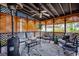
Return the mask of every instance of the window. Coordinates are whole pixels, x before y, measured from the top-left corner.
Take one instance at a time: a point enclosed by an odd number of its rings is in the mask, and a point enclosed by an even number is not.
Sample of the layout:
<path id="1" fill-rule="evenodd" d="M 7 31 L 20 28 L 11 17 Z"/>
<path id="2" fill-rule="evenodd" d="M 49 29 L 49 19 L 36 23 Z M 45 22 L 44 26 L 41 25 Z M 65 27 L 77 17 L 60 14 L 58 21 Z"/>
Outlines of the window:
<path id="1" fill-rule="evenodd" d="M 54 29 L 55 27 L 54 31 L 57 32 L 64 32 L 64 24 L 57 24 L 53 26 L 55 26 Z"/>

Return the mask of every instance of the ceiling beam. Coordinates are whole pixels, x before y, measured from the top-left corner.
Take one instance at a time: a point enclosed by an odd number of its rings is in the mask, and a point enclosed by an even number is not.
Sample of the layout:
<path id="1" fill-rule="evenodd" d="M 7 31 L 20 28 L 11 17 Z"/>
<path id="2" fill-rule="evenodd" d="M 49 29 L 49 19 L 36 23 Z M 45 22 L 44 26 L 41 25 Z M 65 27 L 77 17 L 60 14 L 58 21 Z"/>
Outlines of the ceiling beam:
<path id="1" fill-rule="evenodd" d="M 71 15 L 72 13 L 72 7 L 71 3 L 69 3 L 70 13 Z"/>
<path id="2" fill-rule="evenodd" d="M 62 16 L 61 16 L 54 18 L 50 18 L 53 19 L 62 19 L 74 16 L 78 16 L 79 18 L 79 13 L 73 13 L 68 15 Z M 47 20 L 49 20 L 48 18 Z"/>
<path id="3" fill-rule="evenodd" d="M 29 5 L 31 5 L 34 9 L 38 10 L 38 9 L 33 3 L 29 3 Z"/>
<path id="4" fill-rule="evenodd" d="M 33 9 L 32 8 L 28 6 L 23 3 L 23 6 L 27 8 L 31 11 L 33 11 Z"/>
<path id="5" fill-rule="evenodd" d="M 41 3 L 41 7 L 45 10 L 53 17 L 55 17 L 46 7 L 42 4 Z"/>
<path id="6" fill-rule="evenodd" d="M 28 15 L 29 16 L 32 14 L 28 14 L 30 13 L 23 11 L 25 10 L 19 10 L 17 11 L 23 12 L 23 13 Z"/>
<path id="7" fill-rule="evenodd" d="M 24 8 L 22 9 L 24 10 L 32 15 L 32 13 L 30 13 L 30 11 Z"/>
<path id="8" fill-rule="evenodd" d="M 31 13 L 27 10 L 23 8 L 22 10 L 26 11 L 25 12 L 30 14 L 31 15 L 33 14 Z"/>
<path id="9" fill-rule="evenodd" d="M 63 8 L 61 4 L 59 3 L 58 3 L 64 15 L 65 15 L 64 9 Z"/>
<path id="10" fill-rule="evenodd" d="M 51 3 L 46 4 L 50 7 L 49 8 L 57 14 L 57 16 L 59 16 L 58 12 L 56 10 L 53 6 L 52 4 L 51 6 Z"/>

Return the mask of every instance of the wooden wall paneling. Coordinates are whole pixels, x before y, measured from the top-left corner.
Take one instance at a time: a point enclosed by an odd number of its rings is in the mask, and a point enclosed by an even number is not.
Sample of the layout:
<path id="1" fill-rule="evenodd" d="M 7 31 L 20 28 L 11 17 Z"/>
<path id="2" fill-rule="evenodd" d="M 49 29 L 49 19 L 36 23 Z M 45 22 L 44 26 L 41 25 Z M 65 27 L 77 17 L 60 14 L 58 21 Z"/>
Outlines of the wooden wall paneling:
<path id="1" fill-rule="evenodd" d="M 41 24 L 45 25 L 45 19 L 44 21 L 40 21 L 41 23 Z"/>
<path id="2" fill-rule="evenodd" d="M 36 25 L 36 20 L 34 20 L 34 32 L 38 31 L 37 30 Z"/>
<path id="3" fill-rule="evenodd" d="M 39 21 L 36 21 L 35 27 L 36 29 L 36 31 L 40 31 L 39 26 Z"/>
<path id="4" fill-rule="evenodd" d="M 1 12 L 0 14 L 0 34 L 1 32 Z"/>
<path id="5" fill-rule="evenodd" d="M 20 18 L 17 18 L 17 32 L 20 32 Z"/>
<path id="6" fill-rule="evenodd" d="M 48 25 L 52 25 L 53 24 L 52 19 L 48 19 L 50 20 L 46 20 L 46 24 Z"/>
<path id="7" fill-rule="evenodd" d="M 11 15 L 8 15 L 7 13 L 6 18 L 6 32 L 12 32 L 12 26 L 11 19 Z"/>
<path id="8" fill-rule="evenodd" d="M 1 33 L 5 33 L 6 31 L 6 15 L 5 14 L 1 14 L 1 20 L 0 18 L 1 25 L 0 23 L 1 27 L 0 29 Z"/>
<path id="9" fill-rule="evenodd" d="M 33 29 L 34 24 L 33 20 L 28 20 L 28 31 L 34 31 L 34 27 Z"/>
<path id="10" fill-rule="evenodd" d="M 35 38 L 36 28 L 36 20 L 34 20 L 34 36 Z"/>
<path id="11" fill-rule="evenodd" d="M 16 16 L 14 16 L 14 32 L 17 32 L 17 21 L 18 17 Z"/>
<path id="12" fill-rule="evenodd" d="M 26 23 L 26 30 L 28 33 L 28 18 L 27 16 Z"/>
<path id="13" fill-rule="evenodd" d="M 55 19 L 55 24 L 64 24 L 64 19 Z"/>
<path id="14" fill-rule="evenodd" d="M 26 32 L 26 19 L 23 18 L 22 21 L 23 19 L 22 24 L 23 32 Z"/>
<path id="15" fill-rule="evenodd" d="M 27 31 L 27 18 L 23 19 L 25 20 L 25 24 L 24 27 L 26 33 Z"/>

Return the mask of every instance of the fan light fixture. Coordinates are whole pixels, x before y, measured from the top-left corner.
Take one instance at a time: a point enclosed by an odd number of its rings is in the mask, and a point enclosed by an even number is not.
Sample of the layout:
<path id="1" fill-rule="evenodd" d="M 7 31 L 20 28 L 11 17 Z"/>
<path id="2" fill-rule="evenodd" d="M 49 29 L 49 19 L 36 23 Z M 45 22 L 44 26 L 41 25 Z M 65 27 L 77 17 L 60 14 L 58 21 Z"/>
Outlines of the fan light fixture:
<path id="1" fill-rule="evenodd" d="M 47 11 L 43 10 L 42 11 L 39 5 L 39 10 L 35 11 L 30 11 L 34 13 L 32 16 L 34 17 L 35 16 L 39 16 L 39 18 L 42 18 L 44 16 L 48 16 L 49 17 L 51 15 L 47 14 Z"/>

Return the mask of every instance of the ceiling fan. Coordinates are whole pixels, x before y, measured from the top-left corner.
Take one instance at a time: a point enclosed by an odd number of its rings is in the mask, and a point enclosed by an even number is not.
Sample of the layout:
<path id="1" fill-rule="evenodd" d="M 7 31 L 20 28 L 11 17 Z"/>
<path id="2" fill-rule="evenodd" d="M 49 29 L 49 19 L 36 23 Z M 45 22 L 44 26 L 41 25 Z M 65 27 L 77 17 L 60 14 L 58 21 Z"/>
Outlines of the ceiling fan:
<path id="1" fill-rule="evenodd" d="M 30 11 L 34 13 L 32 16 L 34 17 L 35 16 L 39 16 L 37 17 L 42 18 L 44 16 L 49 16 L 47 17 L 51 16 L 46 12 L 48 11 L 42 10 L 41 9 L 39 4 L 39 7 L 37 11 Z"/>

